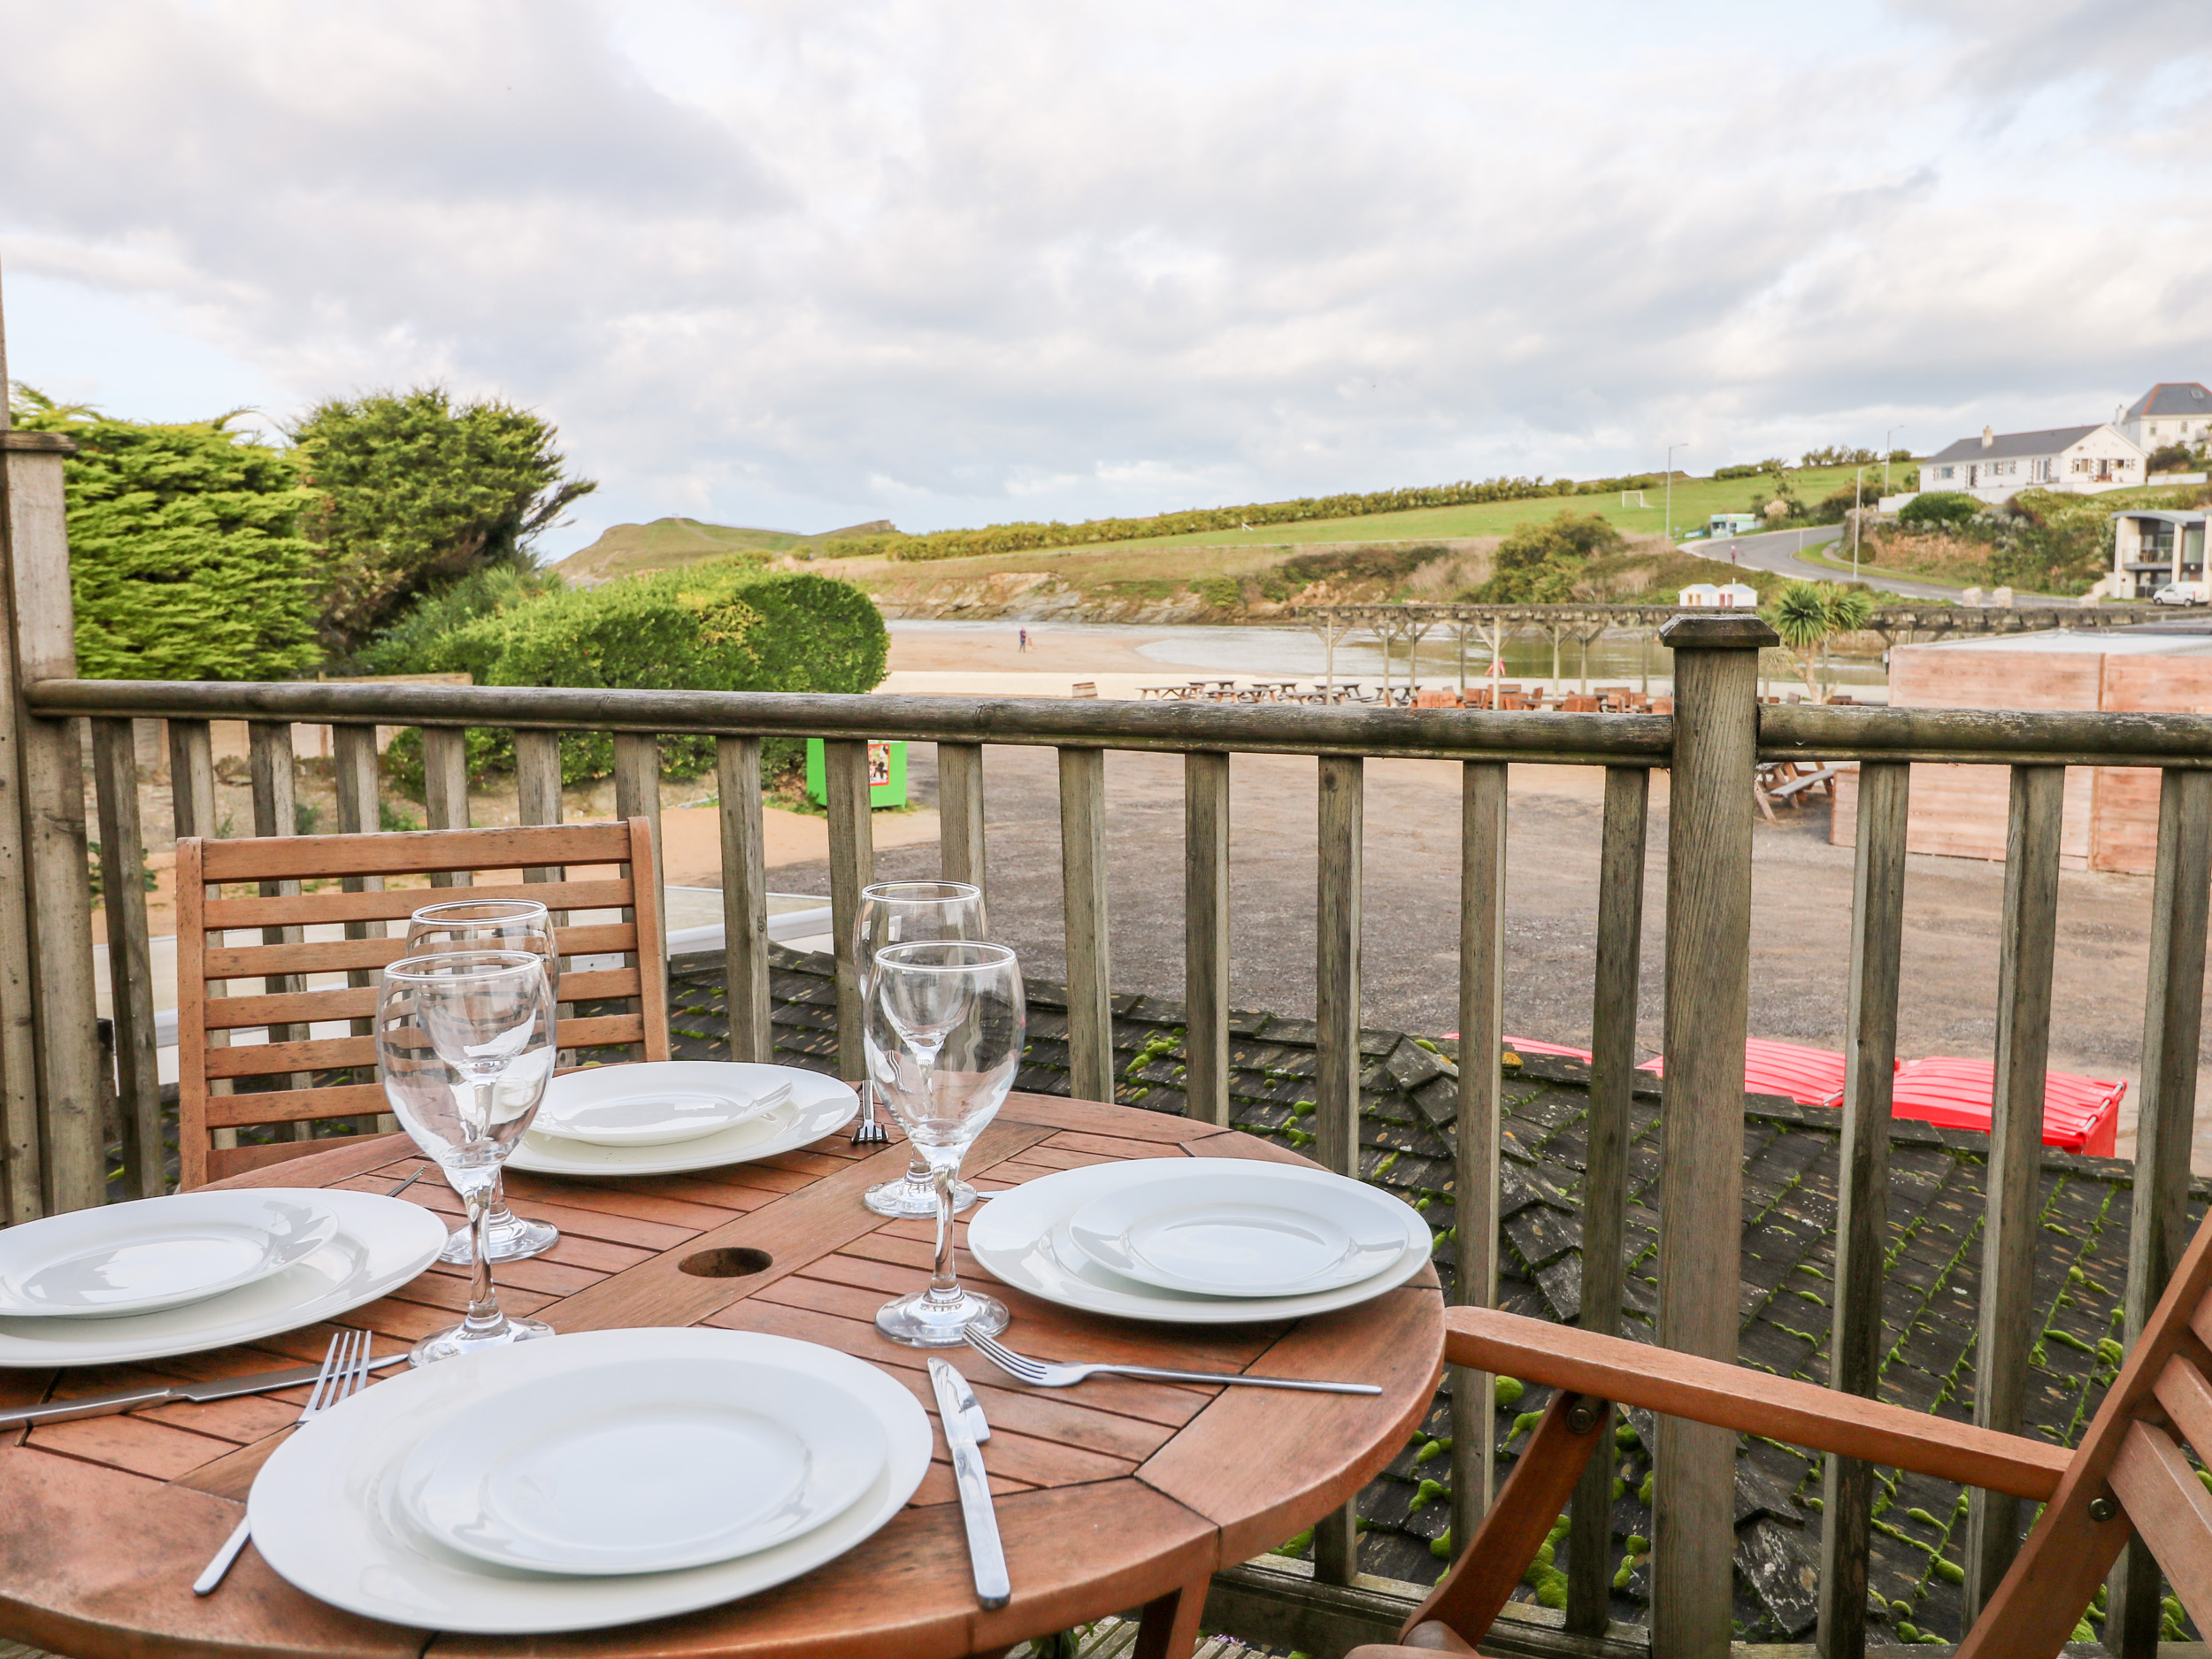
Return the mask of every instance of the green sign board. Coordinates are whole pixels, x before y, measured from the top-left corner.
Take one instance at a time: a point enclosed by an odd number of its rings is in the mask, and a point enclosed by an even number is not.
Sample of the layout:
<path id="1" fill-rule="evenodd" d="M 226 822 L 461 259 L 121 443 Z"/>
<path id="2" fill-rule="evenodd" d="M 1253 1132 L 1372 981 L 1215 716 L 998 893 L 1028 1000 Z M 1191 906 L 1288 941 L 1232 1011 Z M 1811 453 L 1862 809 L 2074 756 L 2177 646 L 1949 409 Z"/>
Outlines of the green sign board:
<path id="1" fill-rule="evenodd" d="M 872 809 L 904 806 L 907 803 L 907 742 L 901 741 L 870 741 L 867 745 L 870 781 L 870 803 Z M 809 797 L 818 804 L 826 805 L 825 752 L 822 739 L 809 739 L 807 743 L 806 787 Z"/>

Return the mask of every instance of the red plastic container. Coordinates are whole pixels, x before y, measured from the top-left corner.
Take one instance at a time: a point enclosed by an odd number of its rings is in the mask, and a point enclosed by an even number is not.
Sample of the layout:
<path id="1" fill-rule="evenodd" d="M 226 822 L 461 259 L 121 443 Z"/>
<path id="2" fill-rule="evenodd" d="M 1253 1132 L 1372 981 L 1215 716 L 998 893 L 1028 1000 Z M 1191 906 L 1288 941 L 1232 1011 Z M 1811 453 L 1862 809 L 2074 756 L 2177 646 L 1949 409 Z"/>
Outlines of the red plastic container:
<path id="1" fill-rule="evenodd" d="M 1839 1052 L 1765 1040 L 1749 1039 L 1746 1044 L 1746 1092 L 1779 1095 L 1801 1104 L 1834 1106 L 1839 1102 L 1844 1088 L 1846 1057 Z M 1639 1069 L 1664 1076 L 1663 1055 L 1645 1062 Z"/>
<path id="2" fill-rule="evenodd" d="M 1987 1133 L 1992 1126 L 1994 1067 L 1993 1062 L 1932 1056 L 1900 1065 L 1893 1087 L 1893 1114 L 1898 1117 Z M 2115 1155 L 2118 1108 L 2128 1087 L 2124 1080 L 2102 1080 L 2053 1071 L 2047 1074 L 2042 1144 L 2085 1156 L 2109 1157 Z"/>
<path id="3" fill-rule="evenodd" d="M 1570 1057 L 1589 1064 L 1594 1056 L 1590 1050 L 1509 1035 L 1504 1038 L 1507 1048 L 1524 1055 L 1554 1056 Z"/>

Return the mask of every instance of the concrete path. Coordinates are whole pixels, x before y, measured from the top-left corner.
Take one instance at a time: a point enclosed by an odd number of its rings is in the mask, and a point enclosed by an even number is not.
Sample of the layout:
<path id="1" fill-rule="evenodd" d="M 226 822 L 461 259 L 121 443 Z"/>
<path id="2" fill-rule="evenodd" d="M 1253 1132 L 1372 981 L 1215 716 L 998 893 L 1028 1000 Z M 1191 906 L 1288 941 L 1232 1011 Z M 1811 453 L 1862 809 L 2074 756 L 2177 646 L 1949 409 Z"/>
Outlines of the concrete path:
<path id="1" fill-rule="evenodd" d="M 1755 569 L 1802 580 L 1848 580 L 1848 572 L 1795 557 L 1801 544 L 1808 549 L 1839 541 L 1842 526 L 1828 526 L 1799 530 L 1786 530 L 1709 541 L 1701 541 L 1683 544 L 1682 550 L 1710 559 L 1736 562 Z M 1958 602 L 1962 591 L 1957 588 L 1886 577 L 1866 578 L 1870 586 L 1907 597 Z"/>

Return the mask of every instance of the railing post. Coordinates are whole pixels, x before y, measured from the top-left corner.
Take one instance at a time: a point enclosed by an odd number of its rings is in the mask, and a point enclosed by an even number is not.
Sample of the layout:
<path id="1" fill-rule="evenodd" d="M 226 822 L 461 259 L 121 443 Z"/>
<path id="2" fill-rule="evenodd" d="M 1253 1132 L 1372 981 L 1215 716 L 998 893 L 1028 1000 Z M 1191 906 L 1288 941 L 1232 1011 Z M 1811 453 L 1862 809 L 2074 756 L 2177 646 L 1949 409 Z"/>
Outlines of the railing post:
<path id="1" fill-rule="evenodd" d="M 2187 1205 L 2206 960 L 2208 897 L 2212 897 L 2212 772 L 2175 767 L 2163 772 L 2153 902 L 2124 1336 L 2131 1349 L 2190 1238 Z M 2107 1648 L 2126 1659 L 2154 1659 L 2162 1621 L 2160 1569 L 2139 1540 L 2125 1551 L 2110 1580 L 2103 1635 Z"/>
<path id="2" fill-rule="evenodd" d="M 1062 748 L 1058 751 L 1071 1087 L 1074 1098 L 1111 1102 L 1115 1099 L 1104 826 L 1104 750 Z"/>
<path id="3" fill-rule="evenodd" d="M 1488 761 L 1463 763 L 1458 999 L 1460 1039 L 1456 1125 L 1454 1238 L 1455 1298 L 1463 1306 L 1496 1305 L 1499 1160 L 1502 1111 L 1502 966 L 1508 811 L 1506 764 Z M 1495 1451 L 1494 1379 L 1489 1373 L 1452 1367 L 1452 1531 L 1455 1548 L 1463 1548 L 1486 1517 L 1493 1494 Z"/>
<path id="4" fill-rule="evenodd" d="M 1877 1395 L 1881 1350 L 1884 1268 L 1889 1242 L 1886 1202 L 1901 949 L 1910 766 L 1882 762 L 1861 766 L 1853 902 L 1845 1079 L 1829 1386 L 1866 1397 Z M 1831 1455 L 1825 1459 L 1818 1638 L 1823 1659 L 1861 1659 L 1865 1648 L 1874 1469 L 1863 1461 Z"/>
<path id="5" fill-rule="evenodd" d="M 2023 1432 L 2029 1355 L 2032 1342 L 2033 1282 L 2065 776 L 2063 765 L 2013 766 L 2002 929 L 2000 944 L 1997 1043 L 1974 1371 L 1974 1423 L 2013 1434 Z M 1965 1541 L 1964 1617 L 1977 1617 L 2016 1555 L 2022 1529 L 2021 1498 L 1977 1489 L 1970 1493 Z"/>
<path id="6" fill-rule="evenodd" d="M 1776 642 L 1776 633 L 1756 616 L 1679 616 L 1666 625 L 1660 637 L 1675 653 L 1676 715 L 1670 796 L 1661 1224 L 1657 1336 L 1662 1346 L 1733 1363 L 1737 1351 L 1740 1275 L 1745 1040 L 1747 1036 L 1753 785 L 1755 758 L 1757 648 Z M 1732 1432 L 1661 1416 L 1655 1428 L 1652 1619 L 1654 1659 L 1727 1659 L 1732 1634 L 1736 1438 Z"/>
<path id="7" fill-rule="evenodd" d="M 382 833 L 380 764 L 374 725 L 338 724 L 331 727 L 336 826 L 339 833 L 361 834 Z M 356 920 L 344 923 L 344 936 L 349 940 L 385 939 L 388 936 L 384 920 Z M 396 1133 L 398 1120 L 389 1113 L 365 1114 L 357 1123 L 357 1133 Z M 385 883 L 381 875 L 342 877 L 342 890 L 351 893 L 383 891 Z M 348 971 L 349 986 L 365 989 L 379 982 L 379 975 L 366 968 Z M 372 1017 L 355 1018 L 349 1029 L 356 1037 L 372 1035 L 375 1025 Z"/>
<path id="8" fill-rule="evenodd" d="M 1611 767 L 1607 770 L 1601 836 L 1593 1012 L 1593 1056 L 1583 1189 L 1582 1269 L 1578 1326 L 1602 1334 L 1619 1335 L 1624 1276 L 1624 1251 L 1630 1111 L 1634 1082 L 1647 822 L 1649 772 L 1642 767 Z M 1609 1408 L 1600 1434 L 1600 1455 L 1591 1459 L 1571 1504 L 1566 1629 L 1578 1635 L 1604 1635 L 1609 1624 L 1613 1571 L 1612 1486 L 1617 1466 Z"/>
<path id="9" fill-rule="evenodd" d="M 1194 751 L 1186 755 L 1185 907 L 1186 921 L 1186 1114 L 1194 1119 L 1226 1125 L 1231 1122 L 1228 1088 L 1230 757 L 1226 752 Z"/>
<path id="10" fill-rule="evenodd" d="M 216 775 L 213 764 L 211 724 L 209 720 L 173 718 L 168 721 L 173 824 L 176 838 L 215 839 L 220 833 Z M 213 1129 L 211 1145 L 218 1149 L 234 1149 L 238 1134 L 234 1125 Z M 234 1079 L 208 1079 L 206 1087 L 211 1095 L 226 1095 L 234 1091 Z M 230 1033 L 227 1028 L 207 1031 L 204 1040 L 207 1048 L 228 1047 Z M 227 981 L 208 981 L 204 992 L 209 996 L 228 995 Z M 213 897 L 219 889 L 211 884 L 206 895 Z M 227 935 L 218 933 L 215 942 L 220 943 Z"/>
<path id="11" fill-rule="evenodd" d="M 256 720 L 249 723 L 249 765 L 257 837 L 291 836 L 297 833 L 296 777 L 293 728 L 289 722 Z M 304 975 L 276 975 L 265 979 L 264 994 L 274 995 L 297 993 L 304 988 Z M 262 936 L 264 944 L 298 943 L 304 938 L 303 926 L 265 926 Z M 278 1025 L 268 1027 L 266 1039 L 273 1043 L 305 1040 L 309 1029 L 306 1025 Z M 296 879 L 259 882 L 260 896 L 298 896 L 301 886 Z M 302 1120 L 289 1125 L 290 1139 L 312 1139 L 312 1121 Z M 311 1076 L 296 1072 L 286 1086 L 295 1090 L 311 1087 Z"/>
<path id="12" fill-rule="evenodd" d="M 469 818 L 465 728 L 426 726 L 421 728 L 421 749 L 425 776 L 426 826 L 433 831 L 469 828 Z M 451 887 L 472 885 L 472 875 L 466 872 L 438 872 L 429 877 L 433 887 Z"/>
<path id="13" fill-rule="evenodd" d="M 145 860 L 138 798 L 138 772 L 132 722 L 127 718 L 92 721 L 116 1073 L 126 1194 L 134 1198 L 155 1197 L 165 1192 L 166 1178 L 161 1128 L 149 931 L 144 888 Z"/>
<path id="14" fill-rule="evenodd" d="M 855 955 L 862 889 L 873 883 L 872 831 L 867 741 L 858 740 L 830 740 L 824 742 L 826 796 L 830 842 L 830 872 L 841 1078 L 856 1082 L 865 1076 L 863 993 Z"/>
<path id="15" fill-rule="evenodd" d="M 664 867 L 662 851 L 660 742 L 657 735 L 618 732 L 613 738 L 616 811 L 620 818 L 642 817 L 648 821 L 653 856 L 653 869 L 649 872 L 664 930 L 666 915 Z"/>
<path id="16" fill-rule="evenodd" d="M 941 742 L 937 745 L 941 879 L 986 888 L 983 747 L 980 743 Z"/>
<path id="17" fill-rule="evenodd" d="M 40 1171 L 45 1210 L 56 1213 L 97 1205 L 104 1201 L 104 1153 L 99 1114 L 101 1062 L 96 1036 L 96 996 L 90 936 L 89 886 L 81 737 L 75 719 L 21 717 L 15 726 L 21 769 L 26 933 L 40 1100 Z M 4 438 L 7 586 L 19 683 L 75 676 L 76 663 L 62 460 L 75 446 L 53 434 L 11 433 Z"/>
<path id="18" fill-rule="evenodd" d="M 1363 868 L 1363 760 L 1359 757 L 1323 757 L 1318 759 L 1316 1003 L 1316 1157 L 1325 1169 L 1356 1179 L 1360 1170 L 1361 972 Z M 1322 1582 L 1348 1584 L 1357 1571 L 1357 1534 L 1354 1508 L 1348 1503 L 1320 1518 L 1314 1530 L 1314 1574 Z"/>
<path id="19" fill-rule="evenodd" d="M 21 707 L 13 599 L 10 480 L 18 465 L 14 454 L 0 451 L 0 1226 L 35 1219 L 45 1213 L 34 964 L 31 960 L 27 810 L 23 791 L 22 729 L 27 718 Z M 4 383 L 0 383 L 0 445 L 12 451 L 29 439 L 48 440 L 50 435 L 9 433 Z"/>
<path id="20" fill-rule="evenodd" d="M 772 1057 L 760 740 L 757 736 L 726 736 L 717 739 L 718 784 L 726 947 L 726 995 L 731 1056 L 733 1061 L 767 1064 Z"/>

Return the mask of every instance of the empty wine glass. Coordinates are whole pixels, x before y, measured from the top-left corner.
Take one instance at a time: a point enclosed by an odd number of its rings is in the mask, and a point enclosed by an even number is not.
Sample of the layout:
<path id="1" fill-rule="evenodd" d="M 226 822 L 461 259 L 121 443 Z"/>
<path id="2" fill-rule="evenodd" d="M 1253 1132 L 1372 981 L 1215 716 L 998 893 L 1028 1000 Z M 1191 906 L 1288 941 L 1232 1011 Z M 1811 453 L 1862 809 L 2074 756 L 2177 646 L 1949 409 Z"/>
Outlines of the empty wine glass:
<path id="1" fill-rule="evenodd" d="M 498 1171 L 538 1110 L 556 1056 L 556 1007 L 541 956 L 526 951 L 452 952 L 400 960 L 385 968 L 375 1030 L 379 1075 L 391 1109 L 408 1134 L 434 1160 L 465 1205 L 474 1240 L 467 1317 L 458 1325 L 418 1341 L 410 1356 L 417 1365 L 553 1333 L 543 1322 L 505 1317 L 496 1303 L 487 1235 L 491 1198 Z"/>
<path id="2" fill-rule="evenodd" d="M 405 954 L 410 957 L 461 950 L 518 950 L 536 953 L 544 960 L 548 979 L 557 998 L 559 960 L 552 919 L 545 904 L 527 900 L 475 900 L 438 903 L 417 909 L 410 918 Z M 507 1205 L 502 1177 L 495 1171 L 488 1227 L 490 1259 L 495 1263 L 525 1259 L 542 1254 L 558 1241 L 559 1231 L 550 1223 L 518 1217 Z M 450 1263 L 465 1263 L 472 1259 L 472 1230 L 465 1225 L 453 1230 L 437 1259 Z"/>
<path id="3" fill-rule="evenodd" d="M 964 1153 L 995 1115 L 1009 1091 L 1022 1054 L 1025 1023 L 1023 982 L 1015 954 L 1004 946 L 976 941 L 932 941 L 889 946 L 877 953 L 866 1045 L 870 1071 L 887 1105 L 930 1167 L 936 1200 L 935 1265 L 929 1288 L 888 1302 L 875 1316 L 879 1330 L 895 1341 L 919 1348 L 959 1347 L 966 1330 L 994 1335 L 1007 1326 L 1009 1311 L 997 1299 L 962 1288 L 954 1269 L 954 1193 Z"/>
<path id="4" fill-rule="evenodd" d="M 948 880 L 877 883 L 864 888 L 856 923 L 855 960 L 864 1009 L 870 997 L 876 953 L 888 945 L 926 940 L 980 940 L 987 931 L 984 900 L 979 887 Z M 937 1202 L 928 1163 L 917 1150 L 904 1176 L 868 1187 L 863 1200 L 876 1213 L 896 1217 L 933 1217 Z M 872 1079 L 862 1079 L 862 1118 L 851 1139 L 855 1145 L 872 1144 L 886 1138 L 874 1120 L 875 1092 Z M 975 1202 L 974 1189 L 962 1182 L 955 1189 L 955 1212 L 964 1210 Z"/>

